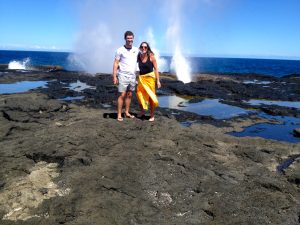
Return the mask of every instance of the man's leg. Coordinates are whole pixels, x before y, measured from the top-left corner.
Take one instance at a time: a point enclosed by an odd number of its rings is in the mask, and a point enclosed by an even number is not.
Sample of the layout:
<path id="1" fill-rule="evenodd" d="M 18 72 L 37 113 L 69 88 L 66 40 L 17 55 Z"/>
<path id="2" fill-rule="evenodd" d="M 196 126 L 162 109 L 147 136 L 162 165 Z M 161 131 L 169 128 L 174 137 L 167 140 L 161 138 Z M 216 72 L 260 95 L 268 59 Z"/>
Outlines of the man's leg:
<path id="1" fill-rule="evenodd" d="M 129 111 L 132 97 L 132 91 L 128 91 L 126 92 L 125 105 L 125 114 L 126 116 L 130 116 L 130 115 Z"/>
<path id="2" fill-rule="evenodd" d="M 126 92 L 120 92 L 119 94 L 117 108 L 117 116 L 118 120 L 120 118 L 122 118 L 122 110 L 125 94 L 126 96 Z"/>

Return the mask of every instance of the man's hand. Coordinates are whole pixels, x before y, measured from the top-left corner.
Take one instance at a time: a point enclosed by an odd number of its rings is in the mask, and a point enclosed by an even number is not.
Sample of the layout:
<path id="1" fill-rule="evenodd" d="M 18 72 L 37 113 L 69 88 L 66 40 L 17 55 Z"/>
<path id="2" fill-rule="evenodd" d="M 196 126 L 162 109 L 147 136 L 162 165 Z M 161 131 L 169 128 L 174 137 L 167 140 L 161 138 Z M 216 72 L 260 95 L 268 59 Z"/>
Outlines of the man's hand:
<path id="1" fill-rule="evenodd" d="M 115 59 L 113 65 L 113 74 L 112 72 L 113 78 L 113 83 L 114 85 L 118 84 L 117 74 L 117 70 L 119 65 L 119 60 L 117 59 Z"/>
<path id="2" fill-rule="evenodd" d="M 113 76 L 113 83 L 114 85 L 118 84 L 118 80 L 116 76 Z"/>

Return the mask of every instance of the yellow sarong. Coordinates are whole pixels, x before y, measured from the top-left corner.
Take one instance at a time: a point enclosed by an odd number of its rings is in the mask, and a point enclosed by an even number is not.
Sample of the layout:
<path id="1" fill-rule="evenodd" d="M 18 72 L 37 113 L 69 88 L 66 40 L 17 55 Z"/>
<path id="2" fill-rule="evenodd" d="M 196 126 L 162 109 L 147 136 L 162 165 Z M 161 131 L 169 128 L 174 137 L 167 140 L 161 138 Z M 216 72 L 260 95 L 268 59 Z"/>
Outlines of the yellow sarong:
<path id="1" fill-rule="evenodd" d="M 140 75 L 138 79 L 137 94 L 137 98 L 140 104 L 143 108 L 144 110 L 148 110 L 149 100 L 151 99 L 153 103 L 153 106 L 151 107 L 157 107 L 158 105 L 158 101 L 157 97 L 155 93 L 155 76 L 154 72 L 151 72 L 144 75 Z"/>

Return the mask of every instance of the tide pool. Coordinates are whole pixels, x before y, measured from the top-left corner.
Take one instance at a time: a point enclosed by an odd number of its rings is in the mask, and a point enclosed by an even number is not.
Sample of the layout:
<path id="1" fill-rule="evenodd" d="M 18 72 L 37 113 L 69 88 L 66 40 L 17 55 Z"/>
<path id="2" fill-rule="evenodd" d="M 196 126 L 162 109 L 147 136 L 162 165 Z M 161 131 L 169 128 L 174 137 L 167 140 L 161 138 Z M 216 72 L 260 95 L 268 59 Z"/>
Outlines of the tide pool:
<path id="1" fill-rule="evenodd" d="M 249 101 L 243 101 L 246 103 L 252 105 L 276 105 L 286 107 L 293 107 L 299 109 L 300 109 L 300 102 L 284 101 L 278 101 L 262 100 L 257 100 L 253 99 Z"/>
<path id="2" fill-rule="evenodd" d="M 205 99 L 199 102 L 195 103 L 189 103 L 186 99 L 176 96 L 163 96 L 159 97 L 159 106 L 165 108 L 177 109 L 179 110 L 196 113 L 197 115 L 211 116 L 216 119 L 227 119 L 245 114 L 247 114 L 251 112 L 250 110 L 246 110 L 242 108 L 221 103 L 220 103 L 218 99 Z"/>
<path id="3" fill-rule="evenodd" d="M 293 134 L 293 129 L 298 128 L 300 127 L 300 118 L 291 117 L 287 116 L 268 116 L 267 114 L 261 113 L 258 115 L 267 119 L 279 121 L 282 124 L 263 123 L 255 124 L 251 126 L 247 127 L 241 132 L 231 132 L 227 134 L 229 134 L 238 137 L 247 137 L 245 136 L 259 137 L 281 141 L 291 142 L 296 143 L 296 142 L 300 142 L 300 138 L 298 137 L 294 137 Z"/>
<path id="4" fill-rule="evenodd" d="M 0 94 L 8 94 L 25 92 L 29 91 L 29 90 L 41 87 L 43 88 L 46 86 L 47 82 L 45 81 L 21 81 L 23 82 L 19 82 L 10 84 L 0 84 Z"/>

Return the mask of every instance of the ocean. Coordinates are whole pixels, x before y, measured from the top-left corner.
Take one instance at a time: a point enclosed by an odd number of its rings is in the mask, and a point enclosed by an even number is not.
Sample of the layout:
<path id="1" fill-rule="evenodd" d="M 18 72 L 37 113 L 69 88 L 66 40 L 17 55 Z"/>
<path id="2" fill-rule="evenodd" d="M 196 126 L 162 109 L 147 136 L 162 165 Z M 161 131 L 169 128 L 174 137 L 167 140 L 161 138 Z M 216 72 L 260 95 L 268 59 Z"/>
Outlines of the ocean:
<path id="1" fill-rule="evenodd" d="M 190 65 L 192 73 L 237 73 L 241 74 L 250 73 L 260 74 L 278 77 L 293 74 L 300 74 L 300 60 L 290 60 L 268 59 L 231 58 L 196 57 L 188 57 L 187 59 Z M 11 69 L 25 69 L 30 66 L 51 65 L 61 66 L 67 70 L 83 70 L 73 63 L 71 53 L 65 52 L 51 52 L 29 51 L 20 51 L 0 50 L 0 64 L 9 64 Z M 162 57 L 166 59 L 168 66 L 171 64 L 171 57 Z"/>
<path id="2" fill-rule="evenodd" d="M 10 68 L 15 69 L 25 69 L 31 66 L 50 65 L 52 65 L 61 66 L 67 70 L 76 70 L 77 68 L 72 67 L 69 58 L 70 53 L 66 52 L 53 52 L 31 51 L 16 51 L 4 50 L 0 50 L 0 64 L 10 64 Z"/>

